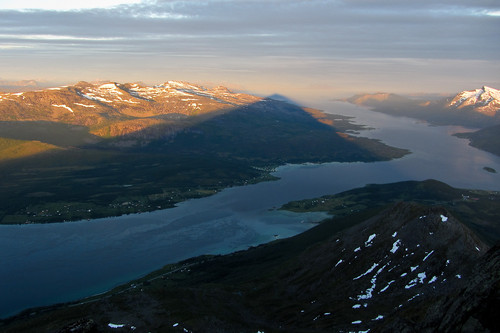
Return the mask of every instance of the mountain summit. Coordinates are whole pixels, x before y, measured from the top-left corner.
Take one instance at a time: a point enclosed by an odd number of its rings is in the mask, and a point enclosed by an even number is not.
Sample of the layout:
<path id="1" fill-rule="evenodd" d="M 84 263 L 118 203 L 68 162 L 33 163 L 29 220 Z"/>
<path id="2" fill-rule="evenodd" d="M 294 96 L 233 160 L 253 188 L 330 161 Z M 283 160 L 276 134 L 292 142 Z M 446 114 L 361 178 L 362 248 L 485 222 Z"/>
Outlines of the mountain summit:
<path id="1" fill-rule="evenodd" d="M 466 107 L 472 107 L 476 111 L 487 115 L 494 116 L 500 109 L 500 90 L 485 86 L 481 88 L 467 91 L 463 91 L 457 94 L 447 105 L 447 107 L 460 109 Z"/>

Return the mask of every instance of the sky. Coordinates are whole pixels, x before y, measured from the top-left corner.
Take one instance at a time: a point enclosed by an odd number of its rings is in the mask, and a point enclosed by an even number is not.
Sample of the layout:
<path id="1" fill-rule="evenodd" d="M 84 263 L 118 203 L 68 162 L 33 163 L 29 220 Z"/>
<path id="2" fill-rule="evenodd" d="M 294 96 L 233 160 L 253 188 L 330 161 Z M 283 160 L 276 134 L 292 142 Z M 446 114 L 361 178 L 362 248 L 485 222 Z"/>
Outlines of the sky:
<path id="1" fill-rule="evenodd" d="M 500 1 L 496 0 L 252 0 L 70 0 L 0 0 L 0 80 L 36 80 L 61 84 L 71 84 L 81 81 L 109 80 L 123 83 L 141 81 L 147 84 L 159 84 L 168 80 L 179 80 L 208 85 L 225 85 L 232 89 L 264 95 L 278 93 L 293 98 L 330 98 L 347 97 L 355 93 L 383 91 L 404 94 L 430 93 L 447 94 L 478 88 L 485 85 L 500 89 Z"/>

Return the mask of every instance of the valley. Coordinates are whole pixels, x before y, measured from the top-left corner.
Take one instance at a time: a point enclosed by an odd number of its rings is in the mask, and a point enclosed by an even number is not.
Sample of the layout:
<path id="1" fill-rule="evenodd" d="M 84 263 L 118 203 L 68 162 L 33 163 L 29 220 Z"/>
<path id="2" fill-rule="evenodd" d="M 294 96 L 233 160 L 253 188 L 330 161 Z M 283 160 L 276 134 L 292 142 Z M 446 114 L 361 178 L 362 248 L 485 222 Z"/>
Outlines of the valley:
<path id="1" fill-rule="evenodd" d="M 70 221 L 143 212 L 172 207 L 179 202 L 212 194 L 224 188 L 272 179 L 268 171 L 284 163 L 377 161 L 399 158 L 410 153 L 406 150 L 388 146 L 378 141 L 350 135 L 349 131 L 355 131 L 363 127 L 350 123 L 348 117 L 328 115 L 316 110 L 269 99 L 231 92 L 223 87 L 209 89 L 185 83 L 171 81 L 160 86 L 144 87 L 134 84 L 109 83 L 98 85 L 80 83 L 75 86 L 14 94 L 3 94 L 0 103 L 0 182 L 0 224 L 39 223 Z"/>

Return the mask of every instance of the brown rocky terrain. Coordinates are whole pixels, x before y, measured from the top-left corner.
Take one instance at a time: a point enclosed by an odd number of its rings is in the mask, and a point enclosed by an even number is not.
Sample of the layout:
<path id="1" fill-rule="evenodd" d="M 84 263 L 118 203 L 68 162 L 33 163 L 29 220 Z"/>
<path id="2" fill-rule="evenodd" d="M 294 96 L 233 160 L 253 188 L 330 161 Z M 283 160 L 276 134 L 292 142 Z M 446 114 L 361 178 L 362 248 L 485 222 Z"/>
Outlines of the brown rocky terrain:
<path id="1" fill-rule="evenodd" d="M 60 87 L 28 92 L 0 94 L 0 121 L 48 121 L 89 127 L 92 134 L 102 137 L 117 136 L 139 132 L 153 125 L 163 124 L 171 132 L 175 132 L 177 127 L 183 128 L 183 125 L 173 126 L 165 116 L 177 118 L 181 115 L 188 116 L 222 112 L 231 108 L 257 102 L 262 98 L 250 95 L 232 92 L 226 88 L 220 87 L 209 89 L 200 86 L 174 81 L 169 81 L 161 85 L 149 87 L 138 84 L 122 84 L 113 82 L 101 84 L 93 84 L 85 82 L 80 82 L 73 86 Z"/>

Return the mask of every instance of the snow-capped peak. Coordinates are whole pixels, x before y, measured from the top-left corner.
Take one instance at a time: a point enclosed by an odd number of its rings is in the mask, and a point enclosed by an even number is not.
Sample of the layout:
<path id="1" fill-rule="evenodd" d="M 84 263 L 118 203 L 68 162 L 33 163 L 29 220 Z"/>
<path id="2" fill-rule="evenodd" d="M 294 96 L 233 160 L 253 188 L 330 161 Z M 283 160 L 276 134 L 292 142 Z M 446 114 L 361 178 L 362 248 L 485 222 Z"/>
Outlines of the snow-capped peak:
<path id="1" fill-rule="evenodd" d="M 178 89 L 197 90 L 205 90 L 198 86 L 184 82 L 180 81 L 167 81 L 167 82 L 163 84 L 163 86 L 174 89 Z"/>
<path id="2" fill-rule="evenodd" d="M 481 88 L 467 91 L 463 91 L 456 95 L 451 101 L 448 105 L 448 107 L 459 108 L 470 106 L 474 108 L 477 111 L 482 113 L 494 115 L 500 108 L 500 90 L 485 86 Z"/>

